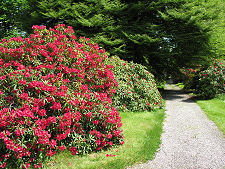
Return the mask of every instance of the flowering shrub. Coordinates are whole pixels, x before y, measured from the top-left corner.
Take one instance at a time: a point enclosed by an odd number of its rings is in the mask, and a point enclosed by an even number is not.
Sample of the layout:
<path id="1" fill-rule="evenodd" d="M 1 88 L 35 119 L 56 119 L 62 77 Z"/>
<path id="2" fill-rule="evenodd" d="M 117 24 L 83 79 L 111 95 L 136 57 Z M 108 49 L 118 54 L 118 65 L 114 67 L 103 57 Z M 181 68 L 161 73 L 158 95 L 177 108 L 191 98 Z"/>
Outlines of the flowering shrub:
<path id="1" fill-rule="evenodd" d="M 205 98 L 212 98 L 219 94 L 225 93 L 225 62 L 223 61 L 216 61 L 210 66 L 205 69 L 202 70 L 197 73 L 196 76 L 198 80 L 196 86 L 196 92 Z"/>
<path id="2" fill-rule="evenodd" d="M 198 73 L 201 67 L 199 64 L 198 67 L 194 69 L 192 68 L 185 68 L 181 70 L 182 76 L 183 74 L 182 79 L 183 81 L 185 85 L 184 84 L 184 89 L 192 89 L 196 88 L 197 83 L 198 79 L 196 79 L 196 77 L 197 71 Z"/>
<path id="3" fill-rule="evenodd" d="M 190 79 L 194 77 L 192 76 L 195 76 L 195 73 L 199 70 L 197 69 L 187 68 L 189 69 L 183 69 L 182 72 L 186 77 L 186 78 Z"/>
<path id="4" fill-rule="evenodd" d="M 157 90 L 153 75 L 147 71 L 145 67 L 139 64 L 136 64 L 132 62 L 129 62 L 122 60 L 118 57 L 112 57 L 107 59 L 107 63 L 113 65 L 114 67 L 113 71 L 115 76 L 115 78 L 118 83 L 119 88 L 115 94 L 113 98 L 113 103 L 117 108 L 118 110 L 125 111 L 148 111 L 153 109 L 154 108 L 163 106 L 162 99 L 162 98 L 158 90 Z"/>
<path id="5" fill-rule="evenodd" d="M 186 69 L 184 72 L 188 80 L 186 81 L 185 86 L 186 89 L 195 89 L 195 92 L 205 98 L 212 98 L 219 94 L 221 94 L 225 92 L 225 62 L 217 60 L 212 65 L 205 67 L 203 67 L 203 66 L 196 69 Z"/>
<path id="6" fill-rule="evenodd" d="M 112 105 L 111 97 L 116 91 L 118 85 L 114 78 L 111 66 L 103 64 L 106 57 L 104 50 L 100 50 L 97 44 L 90 43 L 88 39 L 82 37 L 78 39 L 74 36 L 74 32 L 72 28 L 59 25 L 48 30 L 43 26 L 33 26 L 34 32 L 29 38 L 23 39 L 19 37 L 10 39 L 7 41 L 3 39 L 0 43 L 0 131 L 0 168 L 29 168 L 30 165 L 36 168 L 42 167 L 43 161 L 47 159 L 59 151 L 67 149 L 74 155 L 81 154 L 108 148 L 116 144 L 123 144 L 123 137 L 120 129 L 121 125 L 121 119 L 118 112 Z"/>

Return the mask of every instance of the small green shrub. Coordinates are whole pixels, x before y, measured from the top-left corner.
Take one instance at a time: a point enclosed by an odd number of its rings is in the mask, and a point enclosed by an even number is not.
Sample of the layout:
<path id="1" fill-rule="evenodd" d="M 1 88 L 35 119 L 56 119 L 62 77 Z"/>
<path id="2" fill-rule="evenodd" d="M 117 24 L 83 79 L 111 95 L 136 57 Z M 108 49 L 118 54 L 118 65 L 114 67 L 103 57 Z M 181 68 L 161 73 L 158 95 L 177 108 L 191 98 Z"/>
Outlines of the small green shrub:
<path id="1" fill-rule="evenodd" d="M 129 62 L 122 60 L 118 57 L 115 56 L 107 59 L 107 63 L 113 65 L 114 67 L 113 71 L 114 73 L 115 78 L 118 83 L 119 88 L 112 99 L 113 101 L 114 106 L 116 106 L 118 110 L 125 111 L 148 111 L 154 109 L 154 108 L 163 107 L 162 97 L 156 87 L 154 77 L 151 73 L 146 70 L 146 67 L 142 66 L 143 65 L 132 63 L 134 62 Z"/>

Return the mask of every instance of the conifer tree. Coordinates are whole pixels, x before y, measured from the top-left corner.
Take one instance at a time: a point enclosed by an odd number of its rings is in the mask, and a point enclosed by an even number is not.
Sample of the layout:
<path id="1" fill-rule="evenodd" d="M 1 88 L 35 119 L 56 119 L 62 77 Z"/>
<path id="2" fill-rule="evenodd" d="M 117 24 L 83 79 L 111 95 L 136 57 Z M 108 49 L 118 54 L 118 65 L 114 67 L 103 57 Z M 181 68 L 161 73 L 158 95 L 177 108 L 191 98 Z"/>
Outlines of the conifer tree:
<path id="1" fill-rule="evenodd" d="M 207 63 L 212 56 L 223 55 L 224 51 L 224 35 L 219 35 L 225 31 L 223 19 L 221 19 L 224 15 L 224 4 L 223 0 L 202 0 L 200 1 L 190 0 L 99 0 L 30 0 L 28 2 L 31 14 L 27 13 L 28 15 L 24 21 L 23 28 L 28 32 L 28 28 L 29 24 L 43 24 L 49 27 L 61 23 L 72 26 L 76 31 L 77 36 L 83 36 L 90 37 L 112 55 L 117 55 L 126 60 L 131 60 L 137 63 L 140 63 L 146 66 L 158 77 L 164 78 L 168 74 L 173 74 L 183 67 L 188 67 L 194 64 L 201 63 Z"/>

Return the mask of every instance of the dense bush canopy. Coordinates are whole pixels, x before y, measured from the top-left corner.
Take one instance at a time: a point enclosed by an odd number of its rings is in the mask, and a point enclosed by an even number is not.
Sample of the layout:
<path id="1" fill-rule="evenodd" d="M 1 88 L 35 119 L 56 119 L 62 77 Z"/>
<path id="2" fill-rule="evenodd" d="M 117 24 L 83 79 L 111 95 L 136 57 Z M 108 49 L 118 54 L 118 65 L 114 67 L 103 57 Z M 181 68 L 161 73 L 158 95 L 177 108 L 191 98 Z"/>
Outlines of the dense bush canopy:
<path id="1" fill-rule="evenodd" d="M 114 66 L 113 73 L 114 71 L 114 75 L 119 87 L 115 94 L 113 98 L 113 104 L 119 109 L 117 110 L 126 111 L 149 111 L 155 108 L 163 107 L 162 98 L 158 90 L 157 90 L 155 82 L 154 77 L 151 73 L 147 71 L 146 67 L 140 64 L 136 64 L 132 62 L 129 62 L 122 60 L 118 57 L 112 57 L 106 60 L 108 61 L 106 62 Z"/>
<path id="2" fill-rule="evenodd" d="M 116 91 L 118 85 L 114 77 L 110 66 L 103 63 L 106 58 L 105 51 L 100 49 L 97 44 L 90 43 L 88 38 L 81 37 L 78 39 L 74 36 L 74 32 L 72 28 L 59 25 L 46 30 L 45 26 L 33 26 L 34 32 L 29 38 L 23 39 L 19 37 L 6 40 L 3 39 L 0 43 L 0 150 L 0 167 L 11 167 L 16 168 L 23 167 L 28 168 L 31 164 L 36 168 L 41 167 L 44 160 L 61 150 L 68 149 L 73 155 L 87 153 L 93 151 L 104 149 L 116 144 L 123 144 L 123 137 L 120 129 L 121 125 L 121 119 L 116 109 L 111 106 L 112 102 L 111 97 Z"/>

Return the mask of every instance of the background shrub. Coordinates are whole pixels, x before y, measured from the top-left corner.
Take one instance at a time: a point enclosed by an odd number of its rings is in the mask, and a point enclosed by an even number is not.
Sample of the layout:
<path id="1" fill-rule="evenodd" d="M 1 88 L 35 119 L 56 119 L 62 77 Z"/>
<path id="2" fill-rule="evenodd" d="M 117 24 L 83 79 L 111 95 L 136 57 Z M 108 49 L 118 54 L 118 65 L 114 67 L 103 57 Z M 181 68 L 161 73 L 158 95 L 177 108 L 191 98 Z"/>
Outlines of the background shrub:
<path id="1" fill-rule="evenodd" d="M 213 98 L 219 94 L 225 93 L 225 62 L 223 61 L 216 61 L 211 65 L 205 69 L 204 69 L 200 71 L 196 74 L 198 81 L 196 86 L 196 90 L 198 94 L 199 94 L 205 98 Z"/>
<path id="2" fill-rule="evenodd" d="M 115 56 L 107 59 L 107 63 L 113 65 L 114 67 L 113 71 L 114 75 L 119 87 L 115 94 L 113 98 L 112 97 L 114 106 L 116 106 L 118 110 L 125 111 L 148 111 L 158 107 L 163 107 L 162 98 L 159 92 L 156 87 L 154 76 L 149 72 L 146 69 L 143 65 L 132 63 L 134 62 L 129 62 L 122 60 L 119 57 Z"/>
<path id="3" fill-rule="evenodd" d="M 188 79 L 185 85 L 185 88 L 190 89 L 194 89 L 196 94 L 198 94 L 204 98 L 208 98 L 208 99 L 216 97 L 217 95 L 225 93 L 225 62 L 221 60 L 216 60 L 214 63 L 209 66 L 203 67 L 203 66 L 195 70 L 191 69 L 187 69 L 185 72 L 188 78 Z"/>
<path id="4" fill-rule="evenodd" d="M 184 89 L 195 89 L 198 82 L 197 76 L 196 75 L 199 70 L 200 70 L 201 66 L 199 65 L 198 67 L 194 69 L 192 68 L 185 69 L 185 68 L 181 70 L 181 71 L 183 75 L 181 79 L 181 80 L 185 85 L 184 84 Z"/>
<path id="5" fill-rule="evenodd" d="M 29 38 L 23 39 L 19 37 L 10 39 L 7 41 L 3 39 L 0 43 L 0 150 L 0 167 L 17 168 L 29 168 L 30 164 L 37 168 L 41 167 L 44 160 L 58 152 L 67 149 L 74 155 L 81 154 L 108 148 L 116 144 L 123 144 L 123 137 L 120 128 L 122 124 L 118 113 L 112 105 L 111 97 L 117 88 L 117 83 L 114 78 L 113 73 L 110 66 L 103 64 L 106 57 L 104 50 L 100 50 L 97 44 L 90 43 L 88 39 L 81 37 L 77 39 L 72 28 L 59 25 L 48 30 L 43 26 L 33 26 L 34 32 Z"/>

